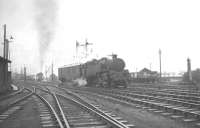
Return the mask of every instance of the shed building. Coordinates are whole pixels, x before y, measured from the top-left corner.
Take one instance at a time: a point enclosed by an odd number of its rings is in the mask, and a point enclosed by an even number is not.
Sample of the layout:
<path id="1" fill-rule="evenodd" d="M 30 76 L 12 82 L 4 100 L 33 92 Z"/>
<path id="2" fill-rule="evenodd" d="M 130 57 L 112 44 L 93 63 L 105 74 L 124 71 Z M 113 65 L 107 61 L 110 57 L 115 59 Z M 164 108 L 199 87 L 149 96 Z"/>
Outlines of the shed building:
<path id="1" fill-rule="evenodd" d="M 11 73 L 12 72 L 8 71 L 8 64 L 12 62 L 11 61 L 6 59 L 2 57 L 0 57 L 0 93 L 4 92 L 12 87 L 10 86 L 11 84 Z"/>

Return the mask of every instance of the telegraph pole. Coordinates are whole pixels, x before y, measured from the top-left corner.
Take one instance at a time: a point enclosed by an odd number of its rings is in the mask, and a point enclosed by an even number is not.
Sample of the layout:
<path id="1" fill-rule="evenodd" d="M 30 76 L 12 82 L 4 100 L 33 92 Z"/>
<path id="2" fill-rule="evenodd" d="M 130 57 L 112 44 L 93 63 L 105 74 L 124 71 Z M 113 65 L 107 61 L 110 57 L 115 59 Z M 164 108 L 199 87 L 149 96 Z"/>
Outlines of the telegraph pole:
<path id="1" fill-rule="evenodd" d="M 161 63 L 161 49 L 159 49 L 159 58 L 160 70 L 160 81 L 162 76 Z"/>
<path id="2" fill-rule="evenodd" d="M 192 78 L 191 65 L 191 61 L 188 57 L 187 62 L 187 67 L 188 81 L 191 82 L 192 82 Z"/>
<path id="3" fill-rule="evenodd" d="M 24 65 L 24 81 L 26 81 L 26 67 Z"/>
<path id="4" fill-rule="evenodd" d="M 53 80 L 53 61 L 52 63 L 52 82 Z"/>
<path id="5" fill-rule="evenodd" d="M 6 54 L 7 45 L 6 32 L 6 24 L 3 25 L 4 31 L 4 41 L 3 45 L 4 43 L 3 52 L 3 58 L 6 59 L 7 59 Z M 8 72 L 8 64 L 7 62 L 4 66 L 3 73 L 4 74 L 3 77 L 4 75 L 3 79 L 3 83 L 4 83 L 8 84 L 6 83 L 8 80 L 8 76 L 7 78 Z"/>
<path id="6" fill-rule="evenodd" d="M 152 63 L 150 63 L 149 65 L 150 71 L 152 68 Z"/>
<path id="7" fill-rule="evenodd" d="M 79 56 L 78 51 L 79 43 L 76 39 L 76 57 L 75 61 L 76 63 L 79 62 Z"/>
<path id="8" fill-rule="evenodd" d="M 4 51 L 3 56 L 6 60 L 6 24 L 3 25 L 4 29 Z"/>
<path id="9" fill-rule="evenodd" d="M 78 48 L 81 46 L 85 47 L 85 59 L 87 59 L 88 55 L 88 47 L 89 45 L 93 45 L 93 43 L 89 43 L 86 38 L 85 40 L 85 44 L 80 44 L 77 40 L 76 43 L 76 49 L 77 59 L 79 54 L 78 55 L 78 51 L 79 53 Z"/>
<path id="10" fill-rule="evenodd" d="M 85 41 L 85 45 L 86 57 L 87 59 L 88 53 L 88 45 L 94 45 L 92 43 L 88 43 L 87 38 Z"/>

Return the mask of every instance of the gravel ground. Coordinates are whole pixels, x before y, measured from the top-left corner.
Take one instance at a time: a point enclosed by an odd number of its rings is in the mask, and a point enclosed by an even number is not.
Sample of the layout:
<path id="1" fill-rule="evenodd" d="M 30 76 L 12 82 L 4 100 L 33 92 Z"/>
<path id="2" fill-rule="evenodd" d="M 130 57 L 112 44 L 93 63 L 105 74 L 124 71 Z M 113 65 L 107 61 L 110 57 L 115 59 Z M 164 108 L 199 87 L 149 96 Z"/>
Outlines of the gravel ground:
<path id="1" fill-rule="evenodd" d="M 40 119 L 38 110 L 37 105 L 32 98 L 25 104 L 26 105 L 22 107 L 22 109 L 17 111 L 10 116 L 3 122 L 0 124 L 0 128 L 41 128 L 40 123 Z"/>
<path id="2" fill-rule="evenodd" d="M 174 120 L 167 117 L 162 116 L 158 114 L 152 112 L 148 112 L 147 110 L 135 108 L 127 105 L 119 104 L 118 103 L 109 101 L 102 98 L 96 97 L 94 96 L 82 95 L 85 99 L 91 102 L 96 103 L 102 105 L 102 107 L 112 112 L 112 113 L 124 118 L 124 119 L 128 121 L 132 124 L 136 125 L 137 128 L 194 128 L 196 127 L 187 124 L 179 120 Z"/>

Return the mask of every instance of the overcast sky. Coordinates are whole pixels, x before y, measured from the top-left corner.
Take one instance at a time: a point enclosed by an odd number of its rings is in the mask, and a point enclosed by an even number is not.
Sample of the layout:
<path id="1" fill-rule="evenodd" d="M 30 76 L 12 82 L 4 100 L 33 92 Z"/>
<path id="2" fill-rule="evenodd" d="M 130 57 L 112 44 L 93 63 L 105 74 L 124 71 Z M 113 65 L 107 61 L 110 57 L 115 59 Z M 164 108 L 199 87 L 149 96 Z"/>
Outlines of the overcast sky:
<path id="1" fill-rule="evenodd" d="M 89 43 L 93 43 L 92 48 L 93 57 L 100 57 L 109 55 L 115 53 L 126 62 L 126 68 L 130 71 L 134 71 L 139 70 L 145 67 L 150 68 L 150 63 L 152 70 L 159 71 L 159 58 L 158 53 L 159 47 L 162 51 L 162 70 L 166 72 L 175 72 L 186 71 L 186 59 L 190 57 L 193 69 L 200 67 L 199 51 L 200 35 L 200 0 L 169 0 L 165 1 L 161 0 L 140 0 L 136 1 L 130 0 L 59 0 L 0 0 L 0 25 L 7 23 L 8 35 L 13 35 L 14 41 L 10 43 L 11 49 L 11 55 L 13 70 L 20 71 L 20 68 L 24 65 L 28 67 L 28 72 L 35 73 L 45 69 L 45 66 L 50 66 L 52 61 L 53 61 L 56 73 L 58 67 L 68 64 L 73 63 L 76 50 L 75 45 L 76 40 L 85 44 L 85 39 L 87 39 Z M 1 26 L 0 41 L 3 42 L 3 28 Z M 1 47 L 1 51 L 0 55 L 2 55 L 2 45 Z"/>

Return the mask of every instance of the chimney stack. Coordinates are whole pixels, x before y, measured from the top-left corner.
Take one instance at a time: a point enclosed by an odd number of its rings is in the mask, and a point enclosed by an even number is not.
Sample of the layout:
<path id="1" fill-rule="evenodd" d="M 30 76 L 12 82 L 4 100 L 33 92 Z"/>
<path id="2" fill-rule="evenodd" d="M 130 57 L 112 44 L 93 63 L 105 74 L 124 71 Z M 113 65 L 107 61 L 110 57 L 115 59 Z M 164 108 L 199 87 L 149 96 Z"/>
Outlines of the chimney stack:
<path id="1" fill-rule="evenodd" d="M 187 60 L 187 67 L 188 81 L 191 82 L 192 81 L 192 77 L 191 68 L 191 62 L 189 58 Z"/>

